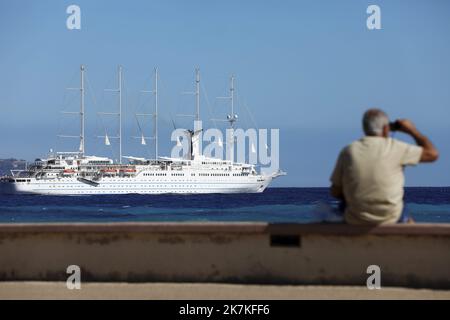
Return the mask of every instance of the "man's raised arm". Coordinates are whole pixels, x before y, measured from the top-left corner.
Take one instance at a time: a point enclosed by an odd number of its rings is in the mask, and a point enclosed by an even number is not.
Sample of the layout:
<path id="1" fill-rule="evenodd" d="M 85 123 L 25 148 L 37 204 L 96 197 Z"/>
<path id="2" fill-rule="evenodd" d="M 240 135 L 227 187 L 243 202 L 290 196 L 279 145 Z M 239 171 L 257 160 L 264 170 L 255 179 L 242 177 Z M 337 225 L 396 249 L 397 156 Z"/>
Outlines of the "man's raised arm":
<path id="1" fill-rule="evenodd" d="M 397 120 L 399 127 L 398 131 L 400 131 L 410 135 L 413 137 L 417 144 L 423 148 L 422 156 L 421 157 L 420 162 L 433 162 L 437 160 L 439 156 L 439 152 L 428 138 L 424 135 L 420 133 L 420 132 L 410 120 L 404 119 L 400 119 L 402 120 Z"/>

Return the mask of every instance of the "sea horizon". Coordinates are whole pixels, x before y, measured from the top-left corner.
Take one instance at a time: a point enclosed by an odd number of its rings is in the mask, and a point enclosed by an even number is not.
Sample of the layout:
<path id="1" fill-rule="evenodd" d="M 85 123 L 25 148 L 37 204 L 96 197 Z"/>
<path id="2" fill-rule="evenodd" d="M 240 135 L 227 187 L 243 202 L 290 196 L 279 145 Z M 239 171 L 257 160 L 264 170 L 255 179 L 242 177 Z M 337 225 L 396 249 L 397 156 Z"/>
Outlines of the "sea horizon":
<path id="1" fill-rule="evenodd" d="M 138 194 L 116 195 L 78 195 L 74 196 L 34 195 L 0 195 L 0 223 L 41 223 L 64 222 L 182 222 L 188 221 L 195 222 L 222 221 L 253 221 L 275 223 L 314 223 L 323 222 L 318 206 L 325 204 L 331 206 L 336 206 L 338 202 L 330 195 L 327 187 L 270 187 L 264 193 L 246 194 L 171 194 L 149 195 Z M 432 223 L 450 223 L 450 187 L 406 187 L 404 199 L 408 214 L 417 222 Z"/>

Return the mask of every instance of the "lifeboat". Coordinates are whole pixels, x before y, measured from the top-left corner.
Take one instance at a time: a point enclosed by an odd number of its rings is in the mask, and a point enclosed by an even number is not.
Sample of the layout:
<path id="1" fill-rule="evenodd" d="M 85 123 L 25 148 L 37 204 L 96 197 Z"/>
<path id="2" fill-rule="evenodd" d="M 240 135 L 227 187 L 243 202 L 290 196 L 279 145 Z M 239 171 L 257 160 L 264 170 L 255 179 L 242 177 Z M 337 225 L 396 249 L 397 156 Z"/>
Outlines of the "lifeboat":
<path id="1" fill-rule="evenodd" d="M 136 169 L 122 169 L 119 171 L 126 173 L 135 173 L 136 171 Z"/>
<path id="2" fill-rule="evenodd" d="M 101 172 L 106 173 L 115 173 L 118 171 L 115 169 L 102 169 Z"/>
<path id="3" fill-rule="evenodd" d="M 62 172 L 65 174 L 74 174 L 75 172 L 75 170 L 71 169 L 66 169 Z"/>

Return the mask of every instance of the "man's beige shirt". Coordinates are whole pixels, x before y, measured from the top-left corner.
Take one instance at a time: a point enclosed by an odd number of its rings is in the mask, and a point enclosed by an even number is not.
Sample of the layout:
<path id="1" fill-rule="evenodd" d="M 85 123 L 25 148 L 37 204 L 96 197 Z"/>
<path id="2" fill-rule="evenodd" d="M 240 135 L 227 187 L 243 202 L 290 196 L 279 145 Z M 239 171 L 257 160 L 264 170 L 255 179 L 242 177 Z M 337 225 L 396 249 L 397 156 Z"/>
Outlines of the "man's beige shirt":
<path id="1" fill-rule="evenodd" d="M 416 165 L 420 160 L 422 152 L 422 147 L 406 143 L 395 139 L 371 136 L 367 136 L 359 140 L 355 141 L 341 151 L 331 178 L 332 184 L 342 188 L 346 202 L 345 220 L 352 224 L 368 224 L 391 223 L 397 222 L 403 210 L 404 180 L 403 168 L 407 165 Z"/>

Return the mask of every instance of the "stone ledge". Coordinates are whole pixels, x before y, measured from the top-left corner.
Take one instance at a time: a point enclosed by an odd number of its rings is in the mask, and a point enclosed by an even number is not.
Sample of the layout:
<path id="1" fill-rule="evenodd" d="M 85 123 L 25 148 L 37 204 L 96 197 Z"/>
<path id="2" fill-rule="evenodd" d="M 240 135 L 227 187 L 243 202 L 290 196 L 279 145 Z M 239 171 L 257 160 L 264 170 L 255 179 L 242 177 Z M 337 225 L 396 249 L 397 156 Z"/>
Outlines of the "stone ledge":
<path id="1" fill-rule="evenodd" d="M 356 226 L 341 224 L 307 224 L 285 223 L 245 222 L 134 222 L 127 223 L 118 222 L 113 222 L 109 223 L 22 223 L 0 224 L 0 233 L 33 233 L 37 232 L 64 233 L 70 232 L 109 233 L 123 232 L 150 233 L 240 233 L 300 234 L 345 235 L 351 236 L 368 234 L 373 235 L 405 235 L 450 236 L 450 224 L 402 224 L 371 226 Z"/>
<path id="2" fill-rule="evenodd" d="M 272 224 L 257 222 L 218 222 L 146 223 L 128 223 L 0 224 L 0 281 L 30 280 L 35 281 L 65 281 L 67 277 L 66 268 L 73 264 L 80 266 L 84 281 L 143 282 L 203 282 L 330 285 L 366 285 L 368 265 L 380 266 L 382 285 L 424 288 L 450 289 L 450 224 L 387 225 L 374 227 L 324 224 Z"/>

